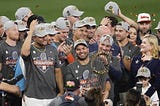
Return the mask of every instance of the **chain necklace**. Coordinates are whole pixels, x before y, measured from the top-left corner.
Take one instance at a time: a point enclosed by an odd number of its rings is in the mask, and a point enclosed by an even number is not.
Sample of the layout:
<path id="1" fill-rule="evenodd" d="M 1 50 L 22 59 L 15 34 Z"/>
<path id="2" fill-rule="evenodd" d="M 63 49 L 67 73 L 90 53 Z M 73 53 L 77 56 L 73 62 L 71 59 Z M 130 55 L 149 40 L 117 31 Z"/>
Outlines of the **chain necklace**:
<path id="1" fill-rule="evenodd" d="M 44 48 L 39 48 L 41 49 L 37 48 L 33 43 L 33 47 L 36 51 L 41 52 L 45 52 L 46 51 L 46 47 Z"/>

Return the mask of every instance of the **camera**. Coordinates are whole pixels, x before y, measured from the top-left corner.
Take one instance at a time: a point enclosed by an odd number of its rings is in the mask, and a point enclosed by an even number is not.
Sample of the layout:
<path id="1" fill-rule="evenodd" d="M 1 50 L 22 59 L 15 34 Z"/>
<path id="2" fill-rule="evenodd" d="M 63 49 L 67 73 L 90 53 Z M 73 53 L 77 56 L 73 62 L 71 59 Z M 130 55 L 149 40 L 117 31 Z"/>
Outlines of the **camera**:
<path id="1" fill-rule="evenodd" d="M 137 82 L 136 85 L 136 90 L 141 93 L 140 94 L 142 93 L 142 82 Z"/>

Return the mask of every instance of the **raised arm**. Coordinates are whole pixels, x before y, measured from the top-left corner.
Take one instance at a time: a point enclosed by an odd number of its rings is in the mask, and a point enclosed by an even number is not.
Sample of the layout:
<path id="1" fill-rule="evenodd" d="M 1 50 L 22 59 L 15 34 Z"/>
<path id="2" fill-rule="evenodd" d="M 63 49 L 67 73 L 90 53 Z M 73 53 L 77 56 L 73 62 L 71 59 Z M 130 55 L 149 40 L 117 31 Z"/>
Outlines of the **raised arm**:
<path id="1" fill-rule="evenodd" d="M 30 49 L 32 41 L 32 37 L 35 27 L 36 23 L 37 25 L 37 20 L 33 20 L 30 25 L 30 30 L 28 31 L 28 35 L 25 40 L 22 46 L 21 51 L 21 55 L 24 56 L 28 56 L 30 53 Z"/>
<path id="2" fill-rule="evenodd" d="M 136 27 L 136 29 L 138 29 L 138 25 L 137 22 L 136 22 L 130 18 L 121 13 L 121 10 L 119 8 L 119 12 L 118 16 L 124 21 L 128 23 L 128 24 Z"/>

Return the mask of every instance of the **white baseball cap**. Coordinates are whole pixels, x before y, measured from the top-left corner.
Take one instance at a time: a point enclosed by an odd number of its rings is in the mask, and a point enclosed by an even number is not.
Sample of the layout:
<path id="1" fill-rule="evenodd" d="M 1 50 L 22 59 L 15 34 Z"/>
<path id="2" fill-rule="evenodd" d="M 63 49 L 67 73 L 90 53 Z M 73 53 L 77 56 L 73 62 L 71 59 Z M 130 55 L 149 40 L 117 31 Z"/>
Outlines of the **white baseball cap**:
<path id="1" fill-rule="evenodd" d="M 149 69 L 146 67 L 140 67 L 138 70 L 136 77 L 142 76 L 147 78 L 151 77 L 151 73 Z"/>
<path id="2" fill-rule="evenodd" d="M 127 31 L 128 33 L 129 29 L 129 25 L 130 26 L 127 22 L 122 21 L 120 22 L 116 25 L 116 27 L 120 27 Z"/>
<path id="3" fill-rule="evenodd" d="M 100 42 L 101 43 L 105 43 L 105 45 L 109 45 L 112 46 L 113 42 L 114 42 L 112 37 L 109 35 L 103 35 L 102 37 L 101 35 Z"/>
<path id="4" fill-rule="evenodd" d="M 91 17 L 86 17 L 82 20 L 84 21 L 86 25 L 93 26 L 97 26 L 95 18 Z"/>
<path id="5" fill-rule="evenodd" d="M 13 27 L 17 26 L 13 21 L 9 20 L 10 21 L 5 22 L 3 27 L 4 31 L 5 31 Z"/>
<path id="6" fill-rule="evenodd" d="M 16 20 L 21 20 L 30 13 L 31 10 L 27 7 L 22 7 L 16 10 L 18 11 L 15 12 L 15 16 Z"/>
<path id="7" fill-rule="evenodd" d="M 56 31 L 54 26 L 50 23 L 45 23 L 44 25 L 48 34 L 53 35 L 57 34 L 59 32 L 57 31 Z"/>
<path id="8" fill-rule="evenodd" d="M 151 21 L 151 17 L 150 14 L 146 13 L 140 13 L 138 16 L 137 22 L 150 22 Z"/>
<path id="9" fill-rule="evenodd" d="M 35 27 L 35 29 L 33 33 L 33 36 L 42 37 L 43 37 L 49 34 L 49 32 L 47 32 L 45 25 L 45 23 L 39 23 L 41 24 L 37 24 Z"/>
<path id="10" fill-rule="evenodd" d="M 69 29 L 70 25 L 69 19 L 68 21 L 67 19 L 63 17 L 59 17 L 56 21 L 56 27 L 59 29 L 63 29 L 61 30 L 65 29 Z"/>
<path id="11" fill-rule="evenodd" d="M 119 11 L 119 7 L 117 3 L 115 2 L 114 2 L 111 1 L 107 3 L 104 8 L 107 13 L 111 13 L 115 15 L 118 15 Z"/>
<path id="12" fill-rule="evenodd" d="M 74 43 L 74 48 L 75 50 L 78 45 L 83 45 L 87 47 L 88 47 L 88 46 L 87 42 L 83 39 L 78 39 L 80 40 L 76 40 Z"/>
<path id="13" fill-rule="evenodd" d="M 25 31 L 29 30 L 26 26 L 26 24 L 21 20 L 17 20 L 15 21 L 17 24 L 19 32 L 20 31 Z"/>
<path id="14" fill-rule="evenodd" d="M 82 20 L 77 20 L 73 25 L 73 27 L 71 28 L 76 29 L 82 27 L 86 25 L 88 25 Z"/>
<path id="15" fill-rule="evenodd" d="M 63 11 L 63 17 L 74 16 L 81 16 L 84 12 L 79 10 L 76 6 L 72 5 L 68 5 L 70 6 L 65 7 Z"/>
<path id="16" fill-rule="evenodd" d="M 154 29 L 160 29 L 160 22 L 159 22 L 156 28 Z"/>
<path id="17" fill-rule="evenodd" d="M 3 26 L 4 24 L 4 23 L 10 20 L 8 17 L 4 16 L 0 16 L 0 22 Z"/>

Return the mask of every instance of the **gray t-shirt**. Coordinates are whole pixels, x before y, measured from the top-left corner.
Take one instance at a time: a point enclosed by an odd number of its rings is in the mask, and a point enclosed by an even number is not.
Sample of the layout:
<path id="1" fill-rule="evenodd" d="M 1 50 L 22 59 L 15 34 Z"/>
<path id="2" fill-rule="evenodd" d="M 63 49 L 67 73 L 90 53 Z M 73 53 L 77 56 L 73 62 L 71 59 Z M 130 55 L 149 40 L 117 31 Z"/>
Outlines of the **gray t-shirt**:
<path id="1" fill-rule="evenodd" d="M 8 45 L 5 41 L 1 41 L 0 46 L 0 63 L 2 63 L 2 68 L 1 70 L 3 71 L 1 71 L 4 78 L 9 79 L 10 79 L 14 76 L 14 72 L 13 70 L 16 64 L 18 57 L 19 57 L 22 43 L 21 42 L 17 42 L 16 46 L 12 46 Z"/>
<path id="2" fill-rule="evenodd" d="M 101 86 L 104 90 L 106 79 L 109 78 L 108 74 L 107 72 L 103 74 L 97 74 L 97 73 L 93 71 L 93 68 L 90 61 L 89 63 L 85 65 L 81 65 L 78 61 L 76 61 L 73 63 L 68 65 L 67 68 L 67 75 L 65 77 L 66 80 L 73 79 L 71 78 L 75 78 L 81 81 L 80 82 L 80 83 L 82 87 L 90 88 L 91 87 L 96 87 Z M 96 69 L 97 71 L 101 71 L 101 69 L 100 69 L 102 64 L 97 62 L 96 65 Z"/>
<path id="3" fill-rule="evenodd" d="M 44 51 L 40 51 L 37 49 L 32 45 L 31 46 L 31 51 L 29 56 L 27 57 L 23 57 L 25 63 L 26 71 L 26 86 L 25 95 L 32 98 L 43 99 L 50 99 L 56 97 L 57 93 L 56 92 L 56 81 L 54 69 L 57 68 L 59 68 L 58 59 L 58 54 L 56 49 L 49 45 L 47 45 L 45 50 Z"/>

